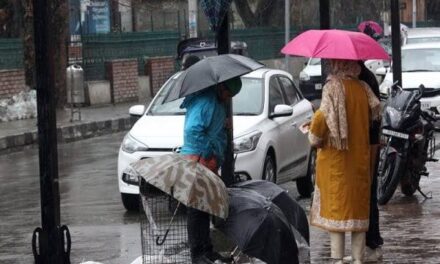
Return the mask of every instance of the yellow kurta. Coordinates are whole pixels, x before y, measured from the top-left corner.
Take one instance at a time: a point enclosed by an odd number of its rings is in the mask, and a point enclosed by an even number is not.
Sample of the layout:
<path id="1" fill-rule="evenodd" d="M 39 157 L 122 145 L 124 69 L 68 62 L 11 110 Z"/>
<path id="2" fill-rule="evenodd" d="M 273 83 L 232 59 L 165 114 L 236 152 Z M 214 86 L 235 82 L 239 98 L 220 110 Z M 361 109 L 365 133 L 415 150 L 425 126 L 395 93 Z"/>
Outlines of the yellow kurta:
<path id="1" fill-rule="evenodd" d="M 371 178 L 369 173 L 370 165 L 369 124 L 369 110 L 368 99 L 365 91 L 357 80 L 343 80 L 345 90 L 348 139 L 348 150 L 338 150 L 330 146 L 326 142 L 329 131 L 323 113 L 319 110 L 314 114 L 310 129 L 311 135 L 323 140 L 323 147 L 318 149 L 316 165 L 316 183 L 311 212 L 311 224 L 329 231 L 338 232 L 358 231 L 368 231 L 369 217 L 370 183 Z"/>

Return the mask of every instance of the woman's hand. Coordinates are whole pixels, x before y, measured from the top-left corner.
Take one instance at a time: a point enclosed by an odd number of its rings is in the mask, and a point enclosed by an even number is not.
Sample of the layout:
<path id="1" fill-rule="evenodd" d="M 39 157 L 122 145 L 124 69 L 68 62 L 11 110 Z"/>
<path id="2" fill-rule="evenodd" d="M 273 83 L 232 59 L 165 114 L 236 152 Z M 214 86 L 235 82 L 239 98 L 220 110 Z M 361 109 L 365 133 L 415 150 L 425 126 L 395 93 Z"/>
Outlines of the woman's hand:
<path id="1" fill-rule="evenodd" d="M 299 126 L 298 128 L 303 134 L 307 134 L 308 133 L 310 129 L 311 121 L 308 121 L 304 123 Z"/>

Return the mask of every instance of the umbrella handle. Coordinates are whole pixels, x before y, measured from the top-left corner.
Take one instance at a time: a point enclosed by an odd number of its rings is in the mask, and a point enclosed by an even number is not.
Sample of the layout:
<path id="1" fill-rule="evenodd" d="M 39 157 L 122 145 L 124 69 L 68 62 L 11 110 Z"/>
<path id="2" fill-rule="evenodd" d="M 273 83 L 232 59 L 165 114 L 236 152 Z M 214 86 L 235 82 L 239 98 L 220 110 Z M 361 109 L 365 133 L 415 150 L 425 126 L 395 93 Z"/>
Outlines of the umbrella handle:
<path id="1" fill-rule="evenodd" d="M 173 221 L 178 209 L 180 205 L 180 202 L 178 202 L 178 203 L 175 210 L 174 209 L 174 213 L 169 223 L 166 231 L 162 239 L 163 240 L 160 240 L 160 236 L 157 236 L 156 239 L 156 245 L 161 246 L 159 245 L 163 245 L 165 241 L 170 230 L 171 224 Z"/>
<path id="2" fill-rule="evenodd" d="M 160 246 L 164 244 L 165 241 L 170 230 L 169 228 L 168 228 L 165 233 L 162 239 L 160 241 L 160 236 L 157 236 L 156 241 L 156 245 Z"/>

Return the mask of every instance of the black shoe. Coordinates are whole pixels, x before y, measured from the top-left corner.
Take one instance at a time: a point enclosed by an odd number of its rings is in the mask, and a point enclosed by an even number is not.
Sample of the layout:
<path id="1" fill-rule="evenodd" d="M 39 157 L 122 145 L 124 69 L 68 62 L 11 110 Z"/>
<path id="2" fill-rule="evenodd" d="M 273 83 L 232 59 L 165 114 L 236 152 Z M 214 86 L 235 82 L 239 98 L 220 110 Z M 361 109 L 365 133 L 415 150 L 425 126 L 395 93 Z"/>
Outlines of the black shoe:
<path id="1" fill-rule="evenodd" d="M 213 251 L 212 251 L 205 254 L 206 257 L 213 262 L 214 262 L 218 260 L 222 262 L 223 263 L 231 263 L 233 259 L 230 256 L 228 257 L 223 256 L 217 252 Z"/>
<path id="2" fill-rule="evenodd" d="M 198 257 L 197 257 L 193 259 L 192 260 L 192 264 L 214 264 L 214 262 L 210 260 L 207 256 L 203 255 Z"/>

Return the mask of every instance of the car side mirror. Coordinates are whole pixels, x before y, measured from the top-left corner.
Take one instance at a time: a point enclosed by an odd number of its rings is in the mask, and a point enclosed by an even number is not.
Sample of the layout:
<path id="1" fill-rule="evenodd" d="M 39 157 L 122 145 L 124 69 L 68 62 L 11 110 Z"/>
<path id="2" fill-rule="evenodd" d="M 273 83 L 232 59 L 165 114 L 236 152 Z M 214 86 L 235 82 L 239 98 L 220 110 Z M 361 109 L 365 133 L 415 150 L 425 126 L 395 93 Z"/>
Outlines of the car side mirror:
<path id="1" fill-rule="evenodd" d="M 129 108 L 129 112 L 130 116 L 132 116 L 139 117 L 143 115 L 145 111 L 145 106 L 143 105 L 135 105 Z"/>
<path id="2" fill-rule="evenodd" d="M 293 113 L 293 107 L 289 106 L 290 105 L 279 104 L 275 106 L 274 111 L 270 116 L 270 118 L 284 117 L 291 116 Z"/>
<path id="3" fill-rule="evenodd" d="M 381 67 L 377 69 L 376 68 L 375 74 L 379 76 L 385 76 L 387 72 L 387 69 L 385 67 Z"/>

